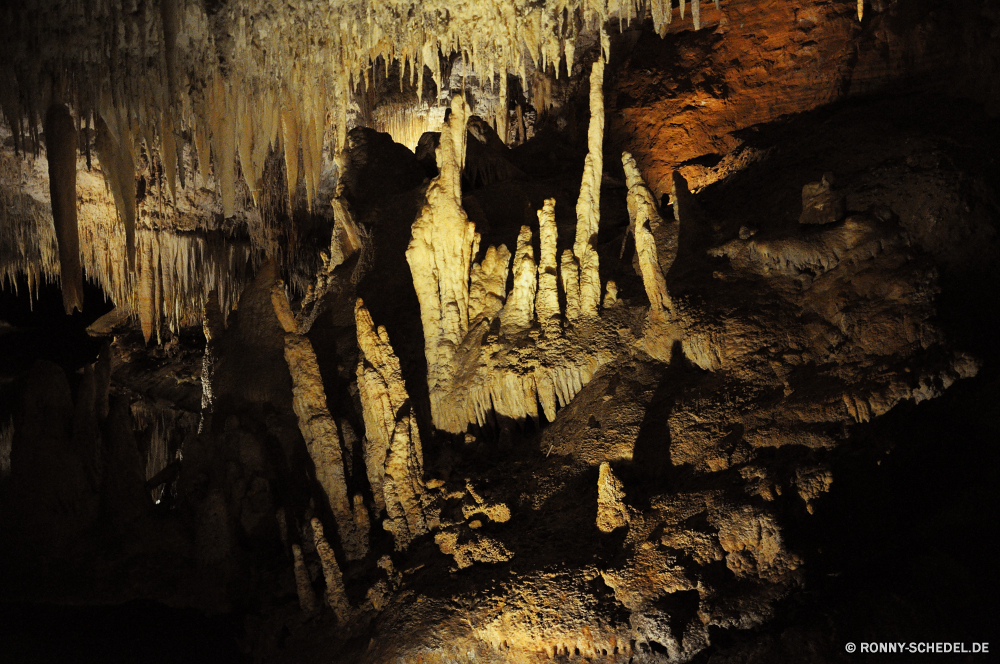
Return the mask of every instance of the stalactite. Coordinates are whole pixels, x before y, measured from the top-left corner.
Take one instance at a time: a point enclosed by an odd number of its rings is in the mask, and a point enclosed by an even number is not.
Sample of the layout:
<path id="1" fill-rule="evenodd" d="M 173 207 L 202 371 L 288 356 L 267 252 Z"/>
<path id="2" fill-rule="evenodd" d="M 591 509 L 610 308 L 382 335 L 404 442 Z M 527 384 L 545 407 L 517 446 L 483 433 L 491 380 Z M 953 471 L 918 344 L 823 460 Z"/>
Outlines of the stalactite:
<path id="1" fill-rule="evenodd" d="M 67 314 L 83 309 L 83 272 L 80 258 L 79 231 L 77 224 L 76 173 L 76 162 L 78 139 L 75 121 L 65 104 L 53 104 L 46 113 L 45 124 L 46 152 L 48 161 L 51 204 L 59 253 L 61 284 L 64 308 Z"/>
<path id="2" fill-rule="evenodd" d="M 133 153 L 133 137 L 126 121 L 122 119 L 121 111 L 112 105 L 109 99 L 105 99 L 103 111 L 95 117 L 95 146 L 106 182 L 111 191 L 115 201 L 115 205 L 126 233 L 126 255 L 129 268 L 135 269 L 135 229 L 136 213 L 135 190 L 135 163 Z"/>

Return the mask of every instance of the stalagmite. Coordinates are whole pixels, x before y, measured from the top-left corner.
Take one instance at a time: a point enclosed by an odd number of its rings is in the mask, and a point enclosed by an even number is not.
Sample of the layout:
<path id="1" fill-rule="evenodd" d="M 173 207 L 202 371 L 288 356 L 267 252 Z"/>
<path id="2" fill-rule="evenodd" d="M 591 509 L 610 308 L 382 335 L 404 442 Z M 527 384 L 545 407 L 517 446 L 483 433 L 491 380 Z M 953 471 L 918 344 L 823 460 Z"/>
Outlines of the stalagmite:
<path id="1" fill-rule="evenodd" d="M 65 312 L 71 315 L 75 309 L 83 311 L 83 275 L 80 253 L 77 220 L 76 175 L 77 136 L 76 123 L 65 104 L 53 104 L 46 113 L 45 124 L 46 151 L 48 162 L 50 193 L 53 218 L 59 252 L 61 287 Z"/>
<path id="2" fill-rule="evenodd" d="M 537 212 L 540 230 L 540 258 L 538 266 L 537 287 L 535 309 L 538 320 L 547 333 L 558 330 L 560 312 L 559 307 L 556 254 L 557 250 L 557 230 L 555 218 L 555 199 L 546 199 L 543 208 Z"/>
<path id="3" fill-rule="evenodd" d="M 510 253 L 504 244 L 498 248 L 490 246 L 482 261 L 472 266 L 470 276 L 469 299 L 469 310 L 468 315 L 470 327 L 474 327 L 480 320 L 492 320 L 504 306 L 506 280 L 508 275 L 510 259 Z"/>
<path id="4" fill-rule="evenodd" d="M 358 344 L 361 354 L 357 371 L 358 383 L 366 434 L 364 455 L 368 477 L 372 490 L 377 512 L 381 512 L 386 507 L 383 489 L 383 480 L 385 473 L 385 458 L 393 439 L 397 414 L 405 408 L 409 408 L 409 396 L 406 391 L 398 359 L 394 354 L 384 327 L 376 329 L 369 313 L 359 297 L 356 304 L 356 319 Z"/>
<path id="5" fill-rule="evenodd" d="M 138 310 L 141 327 L 145 341 L 149 342 L 153 332 L 159 328 L 159 311 L 156 306 L 156 286 L 157 278 L 154 272 L 155 268 L 153 257 L 153 242 L 144 242 L 138 249 L 137 279 L 138 283 Z"/>
<path id="6" fill-rule="evenodd" d="M 627 204 L 634 235 L 639 263 L 645 289 L 653 311 L 668 310 L 673 308 L 667 289 L 652 229 L 662 225 L 663 221 L 657 210 L 655 200 L 642 178 L 634 159 L 629 153 L 624 152 L 622 158 L 628 189 Z M 669 263 L 673 262 L 676 251 L 673 256 L 668 257 Z"/>
<path id="7" fill-rule="evenodd" d="M 411 240 L 406 252 L 420 306 L 428 369 L 427 376 L 433 419 L 439 427 L 443 425 L 443 412 L 448 406 L 438 401 L 442 394 L 438 387 L 448 384 L 453 368 L 454 353 L 468 331 L 469 297 L 469 273 L 472 261 L 475 226 L 467 217 L 461 206 L 461 175 L 464 162 L 468 108 L 461 96 L 452 99 L 451 114 L 441 132 L 441 140 L 436 154 L 439 173 L 428 186 L 425 203 L 411 229 Z"/>
<path id="8" fill-rule="evenodd" d="M 395 423 L 391 445 L 386 455 L 383 485 L 387 516 L 382 528 L 392 533 L 397 551 L 406 550 L 413 539 L 430 531 L 436 524 L 436 520 L 429 514 L 425 514 L 429 507 L 428 498 L 423 480 L 423 453 L 415 416 L 411 407 L 408 412 L 400 417 Z"/>
<path id="9" fill-rule="evenodd" d="M 588 153 L 586 157 L 580 195 L 576 206 L 577 224 L 573 253 L 579 273 L 579 312 L 567 308 L 567 316 L 572 322 L 579 318 L 591 318 L 597 315 L 601 294 L 599 263 L 596 245 L 600 216 L 600 189 L 603 171 L 603 144 L 604 122 L 603 81 L 604 60 L 600 58 L 593 64 L 590 80 L 590 120 L 588 130 Z"/>
<path id="10" fill-rule="evenodd" d="M 360 298 L 356 305 L 358 344 L 362 354 L 358 369 L 358 381 L 368 441 L 365 451 L 365 461 L 377 508 L 387 510 L 383 528 L 392 532 L 397 550 L 405 550 L 412 539 L 429 531 L 438 520 L 429 509 L 429 500 L 423 482 L 423 453 L 415 416 L 403 383 L 398 359 L 393 352 L 384 328 L 376 329 Z"/>
<path id="11" fill-rule="evenodd" d="M 610 466 L 607 462 L 602 462 L 599 469 L 598 488 L 598 497 L 597 526 L 602 532 L 609 533 L 620 527 L 627 525 L 629 520 L 628 512 L 623 502 L 625 494 L 621 482 L 615 477 Z"/>
<path id="12" fill-rule="evenodd" d="M 215 76 L 209 87 L 208 100 L 209 124 L 211 128 L 211 141 L 216 180 L 221 192 L 223 213 L 226 218 L 232 217 L 236 210 L 236 181 L 235 168 L 237 136 L 236 135 L 236 125 L 237 110 L 234 106 L 232 97 L 221 74 Z"/>
<path id="13" fill-rule="evenodd" d="M 577 320 L 580 316 L 581 309 L 580 300 L 580 287 L 578 266 L 571 250 L 565 249 L 561 257 L 560 266 L 560 274 L 566 298 L 566 318 L 571 321 Z"/>
<path id="14" fill-rule="evenodd" d="M 534 303 L 537 287 L 537 277 L 531 241 L 532 235 L 530 228 L 522 225 L 518 238 L 513 267 L 513 288 L 501 315 L 501 330 L 508 335 L 528 329 L 534 320 Z"/>
<path id="15" fill-rule="evenodd" d="M 340 568 L 335 556 L 334 552 L 325 538 L 322 524 L 318 518 L 312 518 L 311 523 L 315 547 L 320 560 L 326 585 L 326 603 L 334 611 L 338 621 L 342 623 L 349 619 L 351 612 L 351 607 L 347 597 Z"/>
<path id="16" fill-rule="evenodd" d="M 317 601 L 310 580 L 308 571 L 305 565 L 300 545 L 296 544 L 292 544 L 293 562 L 293 566 L 299 603 L 301 610 L 308 614 L 315 613 L 318 608 Z"/>
<path id="17" fill-rule="evenodd" d="M 328 410 L 322 378 L 316 356 L 308 337 L 298 333 L 281 283 L 273 287 L 271 297 L 276 314 L 286 331 L 284 355 L 292 378 L 293 408 L 298 418 L 300 430 L 315 468 L 316 479 L 323 489 L 335 518 L 342 547 L 348 560 L 362 559 L 368 552 L 362 542 L 367 540 L 367 534 L 361 536 L 356 531 L 356 522 L 351 499 L 347 490 L 343 455 L 336 423 Z"/>

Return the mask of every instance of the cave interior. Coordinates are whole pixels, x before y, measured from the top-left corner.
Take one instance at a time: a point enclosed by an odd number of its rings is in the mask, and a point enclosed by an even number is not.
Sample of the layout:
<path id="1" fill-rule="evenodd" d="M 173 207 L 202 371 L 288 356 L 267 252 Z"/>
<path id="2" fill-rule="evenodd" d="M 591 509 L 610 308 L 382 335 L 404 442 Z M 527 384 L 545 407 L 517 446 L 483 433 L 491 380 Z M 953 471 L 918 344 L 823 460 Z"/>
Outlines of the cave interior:
<path id="1" fill-rule="evenodd" d="M 306 0 L 29 0 L 0 7 L 0 657 L 3 662 L 712 663 L 876 661 L 879 644 L 899 644 L 901 662 L 936 644 L 939 661 L 985 661 L 997 631 L 997 496 L 1000 167 L 1000 3 L 995 0 Z"/>

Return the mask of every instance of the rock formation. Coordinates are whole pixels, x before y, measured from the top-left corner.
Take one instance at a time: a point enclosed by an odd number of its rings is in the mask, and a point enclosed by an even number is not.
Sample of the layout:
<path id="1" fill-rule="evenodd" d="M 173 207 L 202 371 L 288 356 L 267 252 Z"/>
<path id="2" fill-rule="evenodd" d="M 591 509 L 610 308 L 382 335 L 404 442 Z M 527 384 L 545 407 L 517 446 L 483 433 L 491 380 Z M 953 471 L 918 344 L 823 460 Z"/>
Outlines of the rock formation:
<path id="1" fill-rule="evenodd" d="M 57 103 L 49 108 L 45 120 L 46 151 L 49 167 L 50 196 L 59 252 L 64 307 L 67 314 L 83 307 L 83 275 L 80 261 L 79 234 L 77 223 L 76 182 L 76 162 L 78 138 L 74 119 L 65 104 Z"/>
<path id="2" fill-rule="evenodd" d="M 326 601 L 329 607 L 333 609 L 338 620 L 342 622 L 350 618 L 351 608 L 346 593 L 340 568 L 333 551 L 325 538 L 322 525 L 319 519 L 313 518 L 310 523 L 313 533 L 315 547 L 322 566 L 326 588 Z"/>
<path id="3" fill-rule="evenodd" d="M 555 271 L 556 232 L 553 212 L 554 202 L 547 201 L 538 215 L 541 237 L 541 255 L 537 268 L 534 262 L 530 227 L 521 227 L 514 259 L 514 286 L 505 299 L 502 289 L 507 277 L 509 253 L 505 246 L 489 248 L 480 264 L 472 264 L 479 247 L 479 237 L 460 204 L 460 178 L 464 140 L 464 102 L 456 97 L 437 152 L 440 172 L 427 189 L 427 201 L 414 225 L 407 256 L 421 308 L 432 415 L 436 427 L 454 433 L 463 432 L 470 423 L 484 424 L 489 411 L 517 420 L 539 417 L 539 402 L 548 421 L 554 419 L 557 406 L 565 406 L 611 355 L 618 336 L 598 319 L 601 291 L 598 255 L 595 246 L 600 214 L 600 185 L 602 174 L 603 112 L 603 60 L 593 64 L 590 80 L 591 119 L 588 132 L 588 152 L 577 210 L 577 234 L 573 250 L 563 253 L 560 269 L 566 300 L 565 320 L 576 326 L 562 330 Z M 527 334 L 532 340 L 533 351 L 519 350 L 509 340 Z M 490 322 L 499 314 L 500 336 L 491 331 Z M 532 326 L 536 317 L 541 323 L 541 330 Z"/>
<path id="4" fill-rule="evenodd" d="M 282 285 L 278 283 L 272 288 L 271 297 L 277 317 L 286 332 L 284 353 L 293 384 L 293 407 L 299 420 L 299 426 L 314 464 L 317 481 L 321 486 L 336 520 L 340 541 L 348 561 L 363 558 L 367 553 L 367 532 L 361 533 L 357 531 L 359 521 L 354 512 L 355 505 L 348 492 L 343 451 L 336 421 L 330 414 L 317 359 L 311 343 L 305 335 L 299 332 Z"/>
<path id="5" fill-rule="evenodd" d="M 0 8 L 0 561 L 0 604 L 28 608 L 0 624 L 5 656 L 60 657 L 62 644 L 37 630 L 36 614 L 86 628 L 125 606 L 147 626 L 171 625 L 171 644 L 204 630 L 260 661 L 435 662 L 813 661 L 844 650 L 834 639 L 865 623 L 902 642 L 911 630 L 974 630 L 990 593 L 977 508 L 992 487 L 993 423 L 996 309 L 981 293 L 995 291 L 999 207 L 994 194 L 1000 11 L 984 0 L 869 2 L 728 3 L 615 1 L 316 3 L 37 0 Z M 113 660 L 120 638 L 96 638 L 65 646 L 84 659 Z M 134 659 L 160 659 L 144 626 L 126 644 Z"/>
<path id="6" fill-rule="evenodd" d="M 404 385 L 398 359 L 393 352 L 384 328 L 376 329 L 362 301 L 358 299 L 356 309 L 358 344 L 361 354 L 357 371 L 359 389 L 367 434 L 365 462 L 378 513 L 384 508 L 387 516 L 382 527 L 393 534 L 396 550 L 405 550 L 414 538 L 426 533 L 436 525 L 437 519 L 432 504 L 434 499 L 426 490 L 423 478 L 423 451 L 414 411 Z"/>
<path id="7" fill-rule="evenodd" d="M 292 549 L 295 581 L 299 601 L 299 605 L 302 611 L 308 614 L 315 613 L 318 608 L 317 601 L 310 581 L 309 574 L 304 561 L 301 546 L 298 544 L 292 544 L 291 549 Z"/>
<path id="8" fill-rule="evenodd" d="M 614 475 L 609 464 L 605 462 L 600 465 L 598 483 L 598 500 L 597 527 L 603 532 L 611 532 L 620 527 L 627 525 L 628 521 L 628 514 L 627 507 L 623 504 L 624 493 L 622 484 Z"/>

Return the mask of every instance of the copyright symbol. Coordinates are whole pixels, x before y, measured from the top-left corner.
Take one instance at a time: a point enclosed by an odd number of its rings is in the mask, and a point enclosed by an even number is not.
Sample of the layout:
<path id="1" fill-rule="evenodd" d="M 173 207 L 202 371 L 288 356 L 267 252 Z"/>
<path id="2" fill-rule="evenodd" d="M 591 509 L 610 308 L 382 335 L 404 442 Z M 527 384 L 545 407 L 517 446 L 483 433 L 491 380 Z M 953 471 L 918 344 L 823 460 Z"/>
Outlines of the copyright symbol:
<path id="1" fill-rule="evenodd" d="M 848 642 L 845 647 L 846 652 L 850 653 L 854 653 L 856 649 L 856 645 L 852 642 Z"/>

